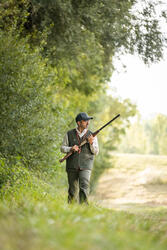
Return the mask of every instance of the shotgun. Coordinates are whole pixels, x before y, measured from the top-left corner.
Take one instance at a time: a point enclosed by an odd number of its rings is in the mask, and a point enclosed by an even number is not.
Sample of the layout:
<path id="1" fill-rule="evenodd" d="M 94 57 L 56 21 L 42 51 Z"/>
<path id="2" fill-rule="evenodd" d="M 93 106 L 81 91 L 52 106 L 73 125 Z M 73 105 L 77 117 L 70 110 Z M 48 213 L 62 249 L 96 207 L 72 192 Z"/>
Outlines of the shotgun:
<path id="1" fill-rule="evenodd" d="M 116 119 L 121 115 L 119 114 L 116 116 L 111 120 L 104 125 L 94 132 L 92 134 L 93 138 L 94 137 L 103 129 Z M 60 159 L 59 162 L 61 163 L 69 157 L 75 152 L 71 151 L 70 152 L 66 154 L 64 158 Z M 81 147 L 87 143 L 88 142 L 86 137 L 78 146 Z"/>

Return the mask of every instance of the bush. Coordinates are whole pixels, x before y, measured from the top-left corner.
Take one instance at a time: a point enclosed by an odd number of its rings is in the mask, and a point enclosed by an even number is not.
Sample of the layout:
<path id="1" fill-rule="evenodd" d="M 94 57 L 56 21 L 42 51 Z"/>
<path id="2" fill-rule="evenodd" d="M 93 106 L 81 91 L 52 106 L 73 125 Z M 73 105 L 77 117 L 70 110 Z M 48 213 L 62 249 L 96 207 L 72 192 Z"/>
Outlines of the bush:
<path id="1" fill-rule="evenodd" d="M 56 68 L 53 72 L 47 64 L 47 60 L 42 58 L 40 54 L 40 49 L 32 50 L 28 45 L 25 39 L 20 39 L 16 36 L 0 31 L 0 108 L 0 152 L 4 158 L 9 158 L 15 156 L 19 156 L 25 159 L 29 166 L 34 167 L 38 165 L 44 166 L 55 159 L 55 151 L 59 146 L 60 130 L 62 119 L 59 119 L 60 113 L 58 104 L 52 102 L 52 95 L 48 96 L 49 90 L 53 85 L 58 85 L 58 81 L 56 78 Z"/>
<path id="2" fill-rule="evenodd" d="M 22 159 L 19 159 L 19 157 L 15 157 L 14 159 L 13 157 L 13 161 L 12 165 L 10 160 L 10 163 L 7 159 L 1 158 L 0 159 L 0 181 L 1 195 L 3 196 L 5 190 L 8 190 L 14 186 L 16 187 L 16 186 L 18 187 L 22 185 L 27 185 L 27 184 L 32 182 L 32 178 L 30 171 L 26 168 L 22 162 Z"/>

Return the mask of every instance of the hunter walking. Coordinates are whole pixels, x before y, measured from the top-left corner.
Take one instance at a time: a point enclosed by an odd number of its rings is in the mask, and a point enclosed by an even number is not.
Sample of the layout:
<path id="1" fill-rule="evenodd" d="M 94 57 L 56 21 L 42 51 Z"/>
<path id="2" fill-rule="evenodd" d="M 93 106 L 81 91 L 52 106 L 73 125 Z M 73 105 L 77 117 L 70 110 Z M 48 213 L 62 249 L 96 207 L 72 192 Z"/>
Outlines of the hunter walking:
<path id="1" fill-rule="evenodd" d="M 98 144 L 97 137 L 92 136 L 92 132 L 88 128 L 90 120 L 94 117 L 89 117 L 86 113 L 82 112 L 76 116 L 77 127 L 73 129 L 68 131 L 65 136 L 61 148 L 61 152 L 66 153 L 72 152 L 71 156 L 66 159 L 66 168 L 68 179 L 69 188 L 68 191 L 68 202 L 70 203 L 78 200 L 78 186 L 79 188 L 79 202 L 88 204 L 89 184 L 90 182 L 91 172 L 93 165 L 94 156 L 98 154 L 99 150 Z M 81 147 L 77 146 L 84 140 L 87 138 L 87 142 Z"/>

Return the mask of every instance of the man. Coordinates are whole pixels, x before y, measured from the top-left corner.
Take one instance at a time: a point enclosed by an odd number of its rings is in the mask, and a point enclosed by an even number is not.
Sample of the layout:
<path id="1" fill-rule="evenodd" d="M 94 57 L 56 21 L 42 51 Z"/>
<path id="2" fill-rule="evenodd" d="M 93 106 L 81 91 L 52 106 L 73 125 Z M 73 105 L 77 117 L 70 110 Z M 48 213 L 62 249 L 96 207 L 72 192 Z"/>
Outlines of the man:
<path id="1" fill-rule="evenodd" d="M 77 200 L 78 184 L 79 186 L 79 202 L 88 204 L 89 182 L 90 182 L 91 172 L 93 165 L 94 155 L 97 155 L 99 151 L 97 137 L 93 137 L 91 132 L 88 128 L 90 120 L 94 117 L 89 117 L 86 113 L 82 112 L 76 116 L 77 127 L 73 129 L 68 131 L 65 136 L 61 148 L 61 152 L 66 153 L 72 151 L 73 153 L 66 161 L 66 168 L 68 179 L 69 188 L 68 193 L 68 202 L 70 203 L 75 200 Z M 85 139 L 87 137 L 87 143 L 80 148 L 78 144 Z"/>

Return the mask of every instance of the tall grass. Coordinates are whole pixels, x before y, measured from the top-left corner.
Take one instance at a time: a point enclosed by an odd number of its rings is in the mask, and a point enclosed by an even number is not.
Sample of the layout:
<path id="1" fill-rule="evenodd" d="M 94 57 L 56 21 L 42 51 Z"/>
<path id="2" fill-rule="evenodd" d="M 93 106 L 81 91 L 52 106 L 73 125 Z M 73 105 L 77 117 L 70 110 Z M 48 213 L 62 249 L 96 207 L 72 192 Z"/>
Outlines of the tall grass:
<path id="1" fill-rule="evenodd" d="M 7 250 L 47 250 L 64 249 L 99 250 L 103 249 L 118 250 L 156 250 L 167 250 L 167 245 L 166 231 L 167 225 L 167 209 L 142 210 L 136 214 L 105 209 L 100 207 L 93 203 L 88 206 L 75 204 L 71 205 L 67 205 L 67 185 L 66 180 L 65 171 L 58 166 L 54 166 L 49 173 L 37 173 L 29 172 L 21 176 L 19 180 L 12 183 L 6 182 L 1 189 L 0 214 L 0 249 Z"/>

